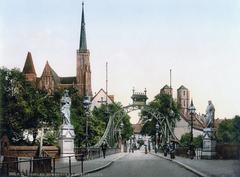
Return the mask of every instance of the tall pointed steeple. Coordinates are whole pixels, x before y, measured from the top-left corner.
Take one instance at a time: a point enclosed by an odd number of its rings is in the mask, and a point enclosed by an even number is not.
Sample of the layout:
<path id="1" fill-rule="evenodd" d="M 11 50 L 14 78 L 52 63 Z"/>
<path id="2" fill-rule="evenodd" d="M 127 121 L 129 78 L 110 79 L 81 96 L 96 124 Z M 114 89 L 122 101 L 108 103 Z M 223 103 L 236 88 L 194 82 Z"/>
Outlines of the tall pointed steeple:
<path id="1" fill-rule="evenodd" d="M 31 53 L 29 52 L 28 52 L 24 66 L 23 71 L 24 74 L 35 74 L 36 76 L 36 74 L 33 62 Z"/>
<path id="2" fill-rule="evenodd" d="M 36 73 L 33 62 L 32 56 L 30 52 L 28 52 L 24 66 L 23 71 L 22 71 L 25 76 L 27 81 L 31 81 L 35 82 L 36 80 Z"/>
<path id="3" fill-rule="evenodd" d="M 86 51 L 87 49 L 86 33 L 85 26 L 84 10 L 84 2 L 82 2 L 82 12 L 81 23 L 81 27 L 80 38 L 79 51 Z"/>
<path id="4" fill-rule="evenodd" d="M 79 94 L 82 96 L 92 96 L 91 79 L 90 52 L 87 48 L 86 34 L 85 27 L 84 7 L 84 3 L 82 3 L 82 11 L 81 28 L 80 41 L 79 48 L 77 51 L 77 63 L 76 82 L 76 86 L 79 91 Z"/>

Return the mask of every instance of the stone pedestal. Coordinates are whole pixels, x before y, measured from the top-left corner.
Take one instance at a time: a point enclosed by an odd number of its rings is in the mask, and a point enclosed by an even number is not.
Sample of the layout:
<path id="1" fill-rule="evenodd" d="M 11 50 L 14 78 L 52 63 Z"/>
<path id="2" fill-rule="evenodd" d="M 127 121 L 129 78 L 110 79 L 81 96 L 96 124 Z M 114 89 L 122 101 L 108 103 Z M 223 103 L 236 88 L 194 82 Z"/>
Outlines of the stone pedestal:
<path id="1" fill-rule="evenodd" d="M 60 153 L 60 157 L 74 156 L 75 155 L 74 148 L 74 140 L 75 136 L 74 129 L 72 125 L 62 125 L 60 126 L 59 135 L 59 141 Z M 76 159 L 72 157 L 71 159 L 74 160 Z M 62 158 L 64 159 L 69 160 L 66 158 Z"/>
<path id="2" fill-rule="evenodd" d="M 215 137 L 216 130 L 212 128 L 206 128 L 204 129 L 203 130 L 203 146 L 202 155 L 202 159 L 212 159 L 216 158 L 216 135 Z"/>

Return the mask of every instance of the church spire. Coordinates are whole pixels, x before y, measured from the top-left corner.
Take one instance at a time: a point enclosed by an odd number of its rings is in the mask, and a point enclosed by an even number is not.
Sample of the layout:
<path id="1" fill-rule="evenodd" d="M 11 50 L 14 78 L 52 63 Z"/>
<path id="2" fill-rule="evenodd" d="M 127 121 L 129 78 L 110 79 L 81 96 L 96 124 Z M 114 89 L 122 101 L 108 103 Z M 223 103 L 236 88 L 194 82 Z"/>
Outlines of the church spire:
<path id="1" fill-rule="evenodd" d="M 31 81 L 35 82 L 36 80 L 36 73 L 33 62 L 32 56 L 30 52 L 28 52 L 26 60 L 24 66 L 23 71 L 22 71 L 25 76 L 25 77 L 27 81 Z"/>
<path id="2" fill-rule="evenodd" d="M 32 56 L 30 52 L 28 52 L 26 60 L 24 65 L 23 72 L 25 74 L 35 74 L 36 76 L 36 74 L 33 62 Z"/>
<path id="3" fill-rule="evenodd" d="M 84 10 L 84 2 L 82 2 L 82 12 L 81 23 L 81 27 L 80 38 L 79 51 L 86 51 L 87 49 L 86 33 L 85 29 L 85 25 Z"/>

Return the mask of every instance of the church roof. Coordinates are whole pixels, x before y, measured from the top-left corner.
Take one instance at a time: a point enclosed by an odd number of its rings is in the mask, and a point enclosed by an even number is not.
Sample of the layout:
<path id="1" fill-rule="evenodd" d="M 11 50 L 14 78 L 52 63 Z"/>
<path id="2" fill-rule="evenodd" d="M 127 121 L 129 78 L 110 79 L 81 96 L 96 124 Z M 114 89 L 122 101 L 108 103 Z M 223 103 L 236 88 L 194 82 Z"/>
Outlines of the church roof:
<path id="1" fill-rule="evenodd" d="M 47 60 L 45 67 L 44 68 L 44 72 L 43 70 L 42 76 L 44 76 L 49 70 L 50 72 L 50 73 L 53 78 L 54 82 L 59 84 L 60 82 L 60 78 L 57 74 L 51 67 L 48 62 Z"/>
<path id="2" fill-rule="evenodd" d="M 170 89 L 170 88 L 167 84 L 161 89 Z"/>
<path id="3" fill-rule="evenodd" d="M 60 77 L 60 83 L 63 84 L 71 84 L 76 83 L 76 77 Z"/>
<path id="4" fill-rule="evenodd" d="M 80 38 L 79 51 L 82 52 L 87 51 L 87 46 L 86 35 L 85 24 L 84 9 L 84 3 L 82 3 L 82 10 L 81 25 L 81 29 Z"/>
<path id="5" fill-rule="evenodd" d="M 184 89 L 188 90 L 185 86 L 181 85 L 177 90 L 181 90 Z"/>
<path id="6" fill-rule="evenodd" d="M 205 128 L 204 122 L 202 120 L 200 115 L 196 114 L 195 114 L 193 118 L 193 128 L 197 130 L 203 130 L 203 128 Z M 184 119 L 187 123 L 191 124 L 190 123 L 191 120 L 190 115 L 185 115 L 181 113 L 180 114 L 181 118 L 183 118 L 183 121 Z"/>
<path id="7" fill-rule="evenodd" d="M 31 53 L 29 52 L 28 52 L 26 60 L 24 65 L 23 72 L 25 74 L 36 74 L 33 62 Z"/>
<path id="8" fill-rule="evenodd" d="M 101 88 L 93 97 L 92 100 L 94 100 L 97 96 L 98 95 L 102 92 L 105 93 L 103 94 L 108 96 L 108 97 L 112 102 L 113 104 L 114 102 L 114 100 L 112 96 L 114 95 L 107 95 L 106 91 L 105 90 Z"/>

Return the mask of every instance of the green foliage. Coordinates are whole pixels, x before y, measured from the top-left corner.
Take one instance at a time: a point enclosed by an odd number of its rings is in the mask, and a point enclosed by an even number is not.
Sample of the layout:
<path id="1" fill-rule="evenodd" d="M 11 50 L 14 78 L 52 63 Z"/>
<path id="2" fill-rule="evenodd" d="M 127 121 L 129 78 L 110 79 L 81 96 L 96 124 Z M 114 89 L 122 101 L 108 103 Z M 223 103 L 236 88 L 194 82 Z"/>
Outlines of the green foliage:
<path id="1" fill-rule="evenodd" d="M 240 116 L 236 116 L 232 119 L 227 119 L 220 123 L 217 133 L 217 137 L 219 142 L 224 143 L 240 143 Z"/>
<path id="2" fill-rule="evenodd" d="M 69 95 L 71 98 L 72 103 L 71 108 L 71 122 L 74 127 L 75 135 L 76 133 L 75 142 L 77 146 L 81 146 L 86 136 L 85 130 L 86 122 L 86 117 L 84 114 L 83 101 L 83 97 L 80 97 L 77 92 L 77 90 L 72 88 L 73 89 L 69 89 Z"/>
<path id="3" fill-rule="evenodd" d="M 179 116 L 179 109 L 176 102 L 172 99 L 172 97 L 166 94 L 159 94 L 155 96 L 155 99 L 148 104 L 148 105 L 152 111 L 153 110 L 160 113 L 164 116 L 168 118 L 169 121 L 172 128 L 172 129 L 175 127 L 176 123 L 176 121 L 180 119 Z M 157 122 L 157 121 L 148 110 L 149 110 L 149 108 L 148 108 L 141 110 L 141 118 L 144 124 L 144 125 L 141 132 L 143 134 L 147 134 L 151 136 L 155 136 L 156 132 L 156 130 L 155 126 Z M 163 124 L 162 127 L 163 129 Z"/>
<path id="4" fill-rule="evenodd" d="M 45 146 L 49 145 L 53 145 L 57 146 L 58 144 L 58 131 L 48 130 L 44 135 L 43 141 L 43 145 L 47 145 Z"/>
<path id="5" fill-rule="evenodd" d="M 70 96 L 72 100 L 71 113 L 71 123 L 73 124 L 75 133 L 76 135 L 75 140 L 76 146 L 81 147 L 81 146 L 85 146 L 86 140 L 86 128 L 87 116 L 84 109 L 83 104 L 83 97 L 79 96 L 77 90 L 75 89 L 70 89 L 69 92 Z M 90 114 L 88 117 L 88 144 L 90 145 L 94 145 L 100 138 L 103 135 L 105 127 L 105 123 L 100 119 L 99 119 L 95 116 Z"/>
<path id="6" fill-rule="evenodd" d="M 193 144 L 196 146 L 194 147 L 198 147 L 201 148 L 203 143 L 203 137 L 200 135 L 196 137 L 193 137 Z"/>
<path id="7" fill-rule="evenodd" d="M 36 139 L 38 130 L 43 127 L 48 129 L 44 136 L 43 143 L 46 145 L 57 145 L 57 134 L 59 130 L 59 127 L 62 123 L 62 119 L 60 111 L 60 100 L 63 94 L 63 90 L 56 91 L 51 95 L 44 91 L 40 90 L 33 84 L 25 80 L 25 77 L 22 72 L 17 69 L 10 70 L 5 68 L 0 68 L 0 101 L 0 122 L 1 124 L 0 133 L 6 132 L 13 144 L 29 144 L 31 143 L 24 139 L 23 132 L 27 130 L 31 135 L 32 133 L 34 139 L 31 144 L 38 144 L 37 139 Z M 94 145 L 100 138 L 103 134 L 107 125 L 109 116 L 114 114 L 117 112 L 123 112 L 121 104 L 108 104 L 108 114 L 106 114 L 107 106 L 103 105 L 99 108 L 95 108 L 92 114 L 89 115 L 88 120 L 88 139 L 90 145 Z M 69 94 L 72 100 L 71 113 L 71 122 L 74 127 L 76 136 L 75 141 L 77 146 L 82 146 L 85 144 L 86 136 L 86 123 L 87 117 L 83 107 L 83 98 L 79 96 L 77 90 L 73 88 L 69 89 Z M 122 132 L 122 137 L 125 139 L 129 139 L 133 132 L 129 119 L 131 118 L 126 114 L 123 116 L 116 115 L 116 122 L 121 119 L 124 125 Z"/>
<path id="8" fill-rule="evenodd" d="M 191 142 L 191 135 L 190 133 L 186 133 L 182 135 L 180 140 L 180 144 L 183 146 L 189 146 Z M 203 139 L 204 138 L 200 135 L 196 137 L 193 137 L 193 145 L 196 147 L 202 147 Z"/>
<path id="9" fill-rule="evenodd" d="M 117 126 L 118 129 L 122 120 L 123 125 L 122 134 L 122 138 L 125 139 L 129 139 L 133 133 L 133 129 L 130 122 L 130 118 L 129 115 L 126 114 L 122 108 L 122 105 L 119 103 L 115 103 L 113 104 L 108 104 L 107 108 L 106 105 L 101 105 L 101 107 L 99 108 L 94 108 L 93 112 L 93 116 L 100 120 L 104 123 L 104 130 L 107 125 L 109 119 L 109 115 L 110 116 L 116 115 L 115 116 L 114 122 L 118 124 L 118 128 Z"/>
<path id="10" fill-rule="evenodd" d="M 180 144 L 184 146 L 189 146 L 191 138 L 191 134 L 190 133 L 186 133 L 182 135 L 180 140 Z"/>
<path id="11" fill-rule="evenodd" d="M 59 106 L 59 102 L 55 100 L 56 95 L 50 96 L 45 92 L 38 89 L 33 85 L 25 80 L 24 76 L 18 69 L 14 69 L 10 70 L 3 67 L 0 71 L 1 93 L 1 107 L 3 111 L 1 115 L 2 123 L 2 131 L 6 132 L 12 143 L 17 143 L 19 144 L 24 143 L 23 131 L 28 130 L 33 132 L 33 140 L 32 144 L 36 143 L 37 130 L 43 126 L 52 127 L 55 129 L 59 126 L 60 121 Z"/>
<path id="12" fill-rule="evenodd" d="M 130 118 L 126 113 L 125 118 L 124 116 L 122 120 L 123 122 L 124 127 L 123 125 L 122 136 L 122 138 L 125 140 L 129 140 L 132 135 L 133 135 L 133 131 L 132 124 L 130 122 Z"/>

